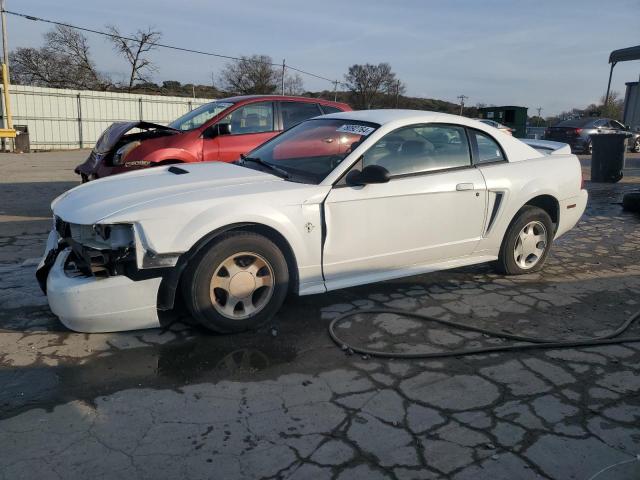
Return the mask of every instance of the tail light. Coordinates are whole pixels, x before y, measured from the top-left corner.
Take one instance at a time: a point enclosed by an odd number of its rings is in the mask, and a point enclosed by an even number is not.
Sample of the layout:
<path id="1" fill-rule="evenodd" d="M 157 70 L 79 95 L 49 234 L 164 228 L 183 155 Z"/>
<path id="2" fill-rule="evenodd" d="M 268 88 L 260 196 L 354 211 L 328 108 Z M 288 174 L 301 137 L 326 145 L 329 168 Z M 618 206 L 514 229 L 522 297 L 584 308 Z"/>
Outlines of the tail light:
<path id="1" fill-rule="evenodd" d="M 576 136 L 579 136 L 581 134 L 582 130 L 581 128 L 575 128 L 574 127 L 573 132 Z"/>

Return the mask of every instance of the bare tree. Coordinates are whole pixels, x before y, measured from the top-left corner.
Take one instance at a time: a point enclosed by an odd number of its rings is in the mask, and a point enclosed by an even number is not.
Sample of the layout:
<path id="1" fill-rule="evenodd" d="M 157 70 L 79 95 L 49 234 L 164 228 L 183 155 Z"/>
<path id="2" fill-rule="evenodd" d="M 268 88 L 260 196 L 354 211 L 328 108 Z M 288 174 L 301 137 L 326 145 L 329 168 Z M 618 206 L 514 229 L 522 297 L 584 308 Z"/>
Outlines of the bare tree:
<path id="1" fill-rule="evenodd" d="M 47 48 L 72 60 L 72 63 L 76 74 L 86 83 L 96 86 L 106 86 L 110 83 L 108 79 L 97 71 L 95 64 L 91 58 L 87 38 L 79 31 L 70 27 L 58 25 L 52 30 L 45 34 Z"/>
<path id="2" fill-rule="evenodd" d="M 44 35 L 45 45 L 40 48 L 18 48 L 11 53 L 12 75 L 15 82 L 19 83 L 58 88 L 101 89 L 106 89 L 111 83 L 108 77 L 98 71 L 91 57 L 87 39 L 84 35 L 71 27 L 58 26 Z"/>
<path id="3" fill-rule="evenodd" d="M 284 81 L 284 95 L 302 95 L 304 92 L 304 85 L 302 77 L 299 73 L 292 73 L 294 74 L 286 73 Z"/>
<path id="4" fill-rule="evenodd" d="M 622 121 L 624 110 L 624 99 L 618 91 L 611 91 L 609 95 L 608 102 L 605 103 L 606 97 L 607 96 L 603 96 L 599 99 L 601 104 L 598 108 L 601 116 L 606 117 L 612 118 L 617 120 Z"/>
<path id="5" fill-rule="evenodd" d="M 223 90 L 234 93 L 243 95 L 252 94 L 271 94 L 276 92 L 281 76 L 273 67 L 273 62 L 270 56 L 263 55 L 252 55 L 251 57 L 243 56 L 240 60 L 229 63 L 225 66 L 220 75 L 220 83 Z"/>
<path id="6" fill-rule="evenodd" d="M 377 65 L 367 64 L 355 64 L 350 67 L 345 77 L 346 84 L 351 92 L 354 105 L 359 108 L 369 109 L 375 105 L 377 100 L 386 95 L 387 96 L 393 97 L 393 101 L 406 90 L 404 86 L 398 79 L 388 63 L 381 63 Z"/>
<path id="7" fill-rule="evenodd" d="M 123 37 L 117 27 L 108 24 L 107 30 L 111 36 L 111 40 L 116 51 L 122 54 L 130 65 L 130 72 L 128 86 L 129 92 L 137 82 L 149 82 L 149 74 L 155 70 L 155 67 L 150 59 L 145 55 L 155 48 L 161 37 L 161 32 L 152 29 L 152 27 L 147 27 L 146 30 L 139 30 L 128 38 Z"/>

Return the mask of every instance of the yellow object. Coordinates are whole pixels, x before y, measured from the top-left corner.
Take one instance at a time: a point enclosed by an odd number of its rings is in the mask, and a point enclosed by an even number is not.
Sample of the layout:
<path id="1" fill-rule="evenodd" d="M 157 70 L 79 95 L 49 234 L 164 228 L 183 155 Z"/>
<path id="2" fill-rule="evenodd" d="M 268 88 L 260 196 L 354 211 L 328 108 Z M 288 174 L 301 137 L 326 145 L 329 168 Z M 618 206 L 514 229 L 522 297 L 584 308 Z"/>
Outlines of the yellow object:
<path id="1" fill-rule="evenodd" d="M 6 128 L 0 130 L 0 137 L 9 138 L 16 138 L 16 133 L 13 128 L 11 108 L 10 99 L 9 89 L 8 74 L 7 65 L 4 63 L 2 63 L 2 72 L 3 92 L 4 96 L 5 118 Z"/>

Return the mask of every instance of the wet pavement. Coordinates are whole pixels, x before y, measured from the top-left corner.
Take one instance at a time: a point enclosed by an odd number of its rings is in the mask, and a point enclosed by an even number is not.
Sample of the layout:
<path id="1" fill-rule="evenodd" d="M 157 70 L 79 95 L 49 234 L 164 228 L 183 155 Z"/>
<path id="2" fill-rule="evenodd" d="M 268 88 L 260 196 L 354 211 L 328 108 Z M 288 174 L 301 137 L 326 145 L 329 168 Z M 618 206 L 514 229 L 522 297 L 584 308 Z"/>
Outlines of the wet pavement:
<path id="1" fill-rule="evenodd" d="M 0 459 L 0 478 L 179 478 L 422 479 L 437 478 L 478 479 L 638 479 L 640 473 L 640 344 L 485 355 L 425 361 L 379 360 L 346 353 L 332 343 L 327 334 L 328 322 L 341 313 L 367 307 L 397 308 L 487 328 L 540 337 L 575 338 L 607 333 L 640 308 L 640 216 L 623 212 L 619 204 L 622 192 L 640 188 L 640 179 L 629 178 L 618 185 L 591 184 L 589 210 L 580 225 L 556 243 L 543 273 L 505 278 L 484 265 L 342 290 L 325 295 L 289 299 L 274 322 L 256 333 L 216 337 L 190 325 L 183 315 L 167 322 L 163 329 L 111 334 L 80 334 L 67 331 L 52 315 L 33 277 L 35 257 L 43 247 L 46 211 L 34 199 L 16 215 L 11 206 L 0 212 L 0 251 L 8 246 L 15 261 L 0 258 Z M 353 317 L 338 333 L 358 345 L 401 352 L 429 351 L 506 343 L 497 339 L 388 314 Z M 12 191 L 23 197 L 55 195 L 56 187 L 25 176 L 12 184 Z M 637 325 L 628 335 L 640 335 Z M 61 175 L 60 183 L 74 181 Z"/>

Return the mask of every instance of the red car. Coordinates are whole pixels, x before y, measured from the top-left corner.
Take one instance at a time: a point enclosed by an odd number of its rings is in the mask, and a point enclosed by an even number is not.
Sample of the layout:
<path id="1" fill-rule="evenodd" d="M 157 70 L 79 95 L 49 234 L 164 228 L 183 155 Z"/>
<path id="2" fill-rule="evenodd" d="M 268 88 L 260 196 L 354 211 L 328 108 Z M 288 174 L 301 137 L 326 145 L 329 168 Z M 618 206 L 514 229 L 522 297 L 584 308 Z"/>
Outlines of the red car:
<path id="1" fill-rule="evenodd" d="M 189 112 L 166 126 L 147 122 L 118 122 L 113 124 L 101 135 L 88 159 L 74 170 L 86 181 L 132 170 L 167 164 L 214 161 L 232 162 L 282 131 L 309 118 L 325 114 L 352 110 L 347 104 L 312 98 L 263 95 L 230 97 L 209 103 Z M 139 131 L 127 133 L 134 129 Z"/>

